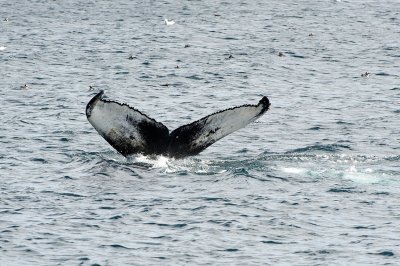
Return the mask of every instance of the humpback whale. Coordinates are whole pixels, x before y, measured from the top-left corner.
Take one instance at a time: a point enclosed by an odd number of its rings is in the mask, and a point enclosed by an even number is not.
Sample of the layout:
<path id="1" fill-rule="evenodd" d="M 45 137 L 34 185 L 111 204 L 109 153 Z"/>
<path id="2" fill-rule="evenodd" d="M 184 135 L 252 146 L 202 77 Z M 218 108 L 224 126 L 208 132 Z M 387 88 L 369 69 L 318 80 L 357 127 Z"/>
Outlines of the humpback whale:
<path id="1" fill-rule="evenodd" d="M 115 149 L 125 157 L 133 154 L 154 155 L 162 155 L 170 157 L 179 158 L 195 155 L 199 153 L 220 139 L 256 120 L 260 117 L 269 109 L 270 103 L 267 97 L 264 96 L 256 105 L 252 105 L 248 104 L 219 111 L 186 125 L 184 125 L 170 132 L 166 126 L 149 117 L 138 110 L 124 103 L 103 99 L 104 91 L 101 91 L 89 101 L 86 107 L 86 115 L 89 122 L 104 139 Z"/>

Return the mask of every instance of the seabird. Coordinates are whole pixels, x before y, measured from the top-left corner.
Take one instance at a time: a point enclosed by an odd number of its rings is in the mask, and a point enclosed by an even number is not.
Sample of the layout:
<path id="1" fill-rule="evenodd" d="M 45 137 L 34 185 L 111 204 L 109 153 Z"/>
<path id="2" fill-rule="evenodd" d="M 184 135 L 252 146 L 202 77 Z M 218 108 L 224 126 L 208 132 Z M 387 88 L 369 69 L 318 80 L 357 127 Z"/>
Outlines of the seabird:
<path id="1" fill-rule="evenodd" d="M 361 74 L 361 77 L 369 77 L 370 75 L 370 73 L 368 72 L 364 72 L 366 73 Z"/>
<path id="2" fill-rule="evenodd" d="M 168 21 L 168 19 L 165 19 L 165 23 L 167 26 L 172 25 L 176 24 L 175 23 L 175 21 L 170 20 L 172 21 Z"/>

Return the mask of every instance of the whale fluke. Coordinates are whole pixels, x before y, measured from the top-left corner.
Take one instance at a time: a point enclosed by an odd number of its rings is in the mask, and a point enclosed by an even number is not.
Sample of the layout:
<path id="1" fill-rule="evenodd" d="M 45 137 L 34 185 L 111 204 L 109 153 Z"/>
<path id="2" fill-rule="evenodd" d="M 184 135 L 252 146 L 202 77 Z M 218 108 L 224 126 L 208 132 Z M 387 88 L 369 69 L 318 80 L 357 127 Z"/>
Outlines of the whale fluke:
<path id="1" fill-rule="evenodd" d="M 113 147 L 124 156 L 128 156 L 133 154 L 156 155 L 163 155 L 176 158 L 180 158 L 195 155 L 199 153 L 220 139 L 256 120 L 260 117 L 269 109 L 270 103 L 267 97 L 264 96 L 257 105 L 244 105 L 223 110 L 212 114 L 186 125 L 180 127 L 174 130 L 170 134 L 167 127 L 137 110 L 129 105 L 103 99 L 104 92 L 102 90 L 88 102 L 86 109 L 86 115 L 88 120 L 103 138 Z"/>

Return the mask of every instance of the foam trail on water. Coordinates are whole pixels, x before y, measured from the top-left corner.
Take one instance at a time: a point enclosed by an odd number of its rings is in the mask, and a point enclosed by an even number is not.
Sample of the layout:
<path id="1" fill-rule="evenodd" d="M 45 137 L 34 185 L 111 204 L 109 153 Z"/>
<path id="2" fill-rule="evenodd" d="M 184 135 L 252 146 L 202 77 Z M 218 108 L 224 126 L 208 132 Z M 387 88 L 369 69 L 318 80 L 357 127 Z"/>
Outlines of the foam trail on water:
<path id="1" fill-rule="evenodd" d="M 372 169 L 368 168 L 361 172 L 353 165 L 347 170 L 345 172 L 343 176 L 344 179 L 347 179 L 357 183 L 368 184 L 378 183 L 383 181 L 384 180 L 383 176 L 379 177 Z"/>

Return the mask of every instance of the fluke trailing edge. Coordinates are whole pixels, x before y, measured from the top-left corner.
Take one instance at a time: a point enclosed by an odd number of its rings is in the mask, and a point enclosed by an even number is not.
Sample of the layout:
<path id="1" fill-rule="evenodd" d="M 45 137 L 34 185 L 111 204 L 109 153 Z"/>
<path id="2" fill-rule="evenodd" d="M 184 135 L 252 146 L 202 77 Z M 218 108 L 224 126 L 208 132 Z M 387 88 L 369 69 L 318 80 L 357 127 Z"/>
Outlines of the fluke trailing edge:
<path id="1" fill-rule="evenodd" d="M 163 155 L 176 158 L 180 158 L 197 154 L 220 139 L 254 121 L 260 117 L 269 109 L 270 103 L 267 97 L 264 96 L 257 105 L 243 105 L 216 112 L 201 119 L 180 127 L 174 130 L 170 133 L 167 127 L 128 105 L 108 100 L 102 98 L 104 92 L 102 91 L 89 101 L 86 108 L 86 115 L 88 120 L 103 138 L 113 147 L 124 156 L 128 156 L 132 154 L 157 155 Z"/>

